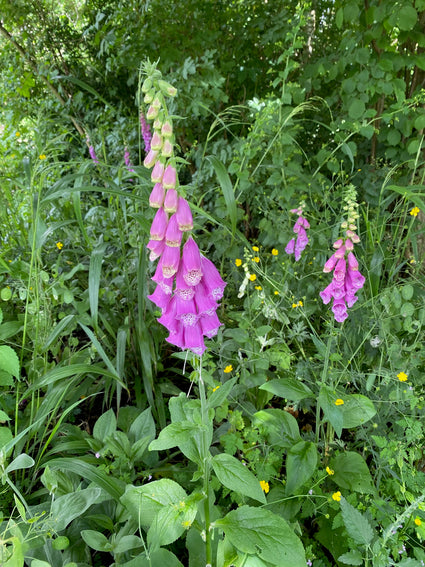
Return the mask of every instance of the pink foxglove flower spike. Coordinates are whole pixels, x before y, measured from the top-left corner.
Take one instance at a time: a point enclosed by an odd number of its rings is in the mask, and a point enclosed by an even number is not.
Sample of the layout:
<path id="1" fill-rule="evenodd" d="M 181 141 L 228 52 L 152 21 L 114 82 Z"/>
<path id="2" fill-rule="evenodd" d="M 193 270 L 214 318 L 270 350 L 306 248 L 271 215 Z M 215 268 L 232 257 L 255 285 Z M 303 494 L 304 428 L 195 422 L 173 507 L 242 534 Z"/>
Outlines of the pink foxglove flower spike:
<path id="1" fill-rule="evenodd" d="M 298 261 L 301 257 L 302 253 L 306 247 L 309 241 L 306 230 L 310 228 L 310 225 L 308 221 L 304 216 L 304 210 L 305 204 L 303 201 L 297 209 L 292 209 L 290 212 L 298 215 L 298 218 L 294 225 L 293 232 L 298 236 L 290 240 L 285 248 L 285 252 L 290 255 L 293 254 L 295 255 L 295 260 Z"/>

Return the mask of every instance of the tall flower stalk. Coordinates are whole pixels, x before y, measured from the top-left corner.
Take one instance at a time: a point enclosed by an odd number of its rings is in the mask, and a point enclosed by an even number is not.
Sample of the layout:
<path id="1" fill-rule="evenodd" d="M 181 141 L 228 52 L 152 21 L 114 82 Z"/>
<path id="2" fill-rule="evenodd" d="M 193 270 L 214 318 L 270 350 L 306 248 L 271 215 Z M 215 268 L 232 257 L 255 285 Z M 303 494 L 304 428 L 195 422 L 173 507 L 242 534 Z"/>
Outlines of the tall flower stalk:
<path id="1" fill-rule="evenodd" d="M 286 254 L 295 254 L 295 260 L 298 261 L 301 257 L 302 253 L 306 247 L 309 241 L 306 230 L 310 228 L 310 225 L 308 221 L 304 216 L 305 203 L 303 201 L 297 209 L 291 209 L 291 213 L 297 214 L 298 216 L 293 228 L 293 231 L 297 236 L 289 241 L 285 249 Z"/>
<path id="2" fill-rule="evenodd" d="M 357 233 L 357 221 L 359 217 L 356 191 L 353 185 L 349 185 L 344 198 L 345 204 L 343 208 L 347 215 L 346 219 L 344 218 L 341 224 L 342 235 L 333 244 L 335 251 L 325 264 L 323 270 L 326 274 L 333 271 L 333 277 L 332 282 L 319 294 L 326 305 L 332 300 L 332 310 L 336 321 L 341 323 L 348 317 L 348 313 L 347 309 L 352 307 L 358 299 L 356 293 L 363 287 L 365 280 L 364 276 L 359 272 L 359 265 L 354 253 L 354 245 L 361 241 Z"/>
<path id="3" fill-rule="evenodd" d="M 166 340 L 170 343 L 182 349 L 188 349 L 198 355 L 202 355 L 206 348 L 204 339 L 215 337 L 221 324 L 216 312 L 226 286 L 214 264 L 201 253 L 192 233 L 193 219 L 190 207 L 179 185 L 174 148 L 173 122 L 166 105 L 166 97 L 174 97 L 178 93 L 174 87 L 161 79 L 161 74 L 154 65 L 147 63 L 144 68 L 147 76 L 142 86 L 145 103 L 149 105 L 146 112 L 146 119 L 152 123 L 153 131 L 149 150 L 144 161 L 144 166 L 152 170 L 151 179 L 153 186 L 149 199 L 150 206 L 156 210 L 150 230 L 150 239 L 147 246 L 150 251 L 150 261 L 159 261 L 152 279 L 156 285 L 155 291 L 147 297 L 161 309 L 162 313 L 158 320 L 170 332 Z"/>

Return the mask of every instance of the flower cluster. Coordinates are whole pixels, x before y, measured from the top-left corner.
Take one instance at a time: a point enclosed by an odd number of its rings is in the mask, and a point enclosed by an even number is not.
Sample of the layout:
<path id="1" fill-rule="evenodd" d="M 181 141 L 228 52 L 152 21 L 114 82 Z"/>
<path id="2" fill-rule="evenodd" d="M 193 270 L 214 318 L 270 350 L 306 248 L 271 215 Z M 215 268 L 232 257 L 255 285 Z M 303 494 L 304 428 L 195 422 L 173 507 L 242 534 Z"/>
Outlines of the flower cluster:
<path id="1" fill-rule="evenodd" d="M 140 114 L 140 119 L 141 133 L 143 138 L 144 144 L 144 148 L 146 153 L 150 153 L 149 152 L 151 148 L 151 140 L 152 136 L 149 124 L 147 123 L 144 115 L 142 111 Z"/>
<path id="2" fill-rule="evenodd" d="M 88 146 L 90 156 L 94 164 L 98 165 L 99 163 L 99 161 L 96 155 L 95 150 L 89 138 L 90 137 L 87 137 L 86 142 Z"/>
<path id="3" fill-rule="evenodd" d="M 151 261 L 159 260 L 152 280 L 156 283 L 156 288 L 148 298 L 161 309 L 162 313 L 158 320 L 169 331 L 168 342 L 182 349 L 189 349 L 197 355 L 202 355 L 205 350 L 204 337 L 213 338 L 221 325 L 216 312 L 226 284 L 212 262 L 200 253 L 198 246 L 190 233 L 193 228 L 193 219 L 189 204 L 183 196 L 179 195 L 178 178 L 175 165 L 172 122 L 167 112 L 164 95 L 174 96 L 176 92 L 172 86 L 160 79 L 160 73 L 155 69 L 143 84 L 142 90 L 145 94 L 144 101 L 150 105 L 146 115 L 148 120 L 153 120 L 153 132 L 150 149 L 144 160 L 145 167 L 152 168 L 151 179 L 154 184 L 149 200 L 150 206 L 157 209 L 151 226 L 148 246 Z"/>
<path id="4" fill-rule="evenodd" d="M 133 173 L 136 171 L 133 169 L 133 165 L 131 161 L 130 154 L 129 149 L 128 151 L 127 145 L 124 149 L 124 160 L 126 167 L 129 172 Z"/>
<path id="5" fill-rule="evenodd" d="M 291 209 L 290 212 L 298 215 L 298 218 L 294 225 L 293 232 L 298 236 L 290 240 L 285 249 L 286 254 L 294 254 L 297 262 L 300 258 L 302 253 L 306 247 L 309 241 L 306 230 L 310 228 L 310 224 L 304 216 L 303 217 L 305 204 L 301 203 L 297 209 Z"/>
<path id="6" fill-rule="evenodd" d="M 332 255 L 325 263 L 323 270 L 326 273 L 333 271 L 333 281 L 319 294 L 326 305 L 333 299 L 332 309 L 336 322 L 343 322 L 348 316 L 347 309 L 353 306 L 358 298 L 355 294 L 363 287 L 365 280 L 364 276 L 360 273 L 358 262 L 353 252 L 354 244 L 360 242 L 360 238 L 355 231 L 357 230 L 356 221 L 359 216 L 357 210 L 358 206 L 356 202 L 356 192 L 353 186 L 350 186 L 345 197 L 346 204 L 343 209 L 347 212 L 347 220 L 343 220 L 341 227 L 344 232 L 344 236 L 336 240 L 333 245 L 336 251 Z"/>

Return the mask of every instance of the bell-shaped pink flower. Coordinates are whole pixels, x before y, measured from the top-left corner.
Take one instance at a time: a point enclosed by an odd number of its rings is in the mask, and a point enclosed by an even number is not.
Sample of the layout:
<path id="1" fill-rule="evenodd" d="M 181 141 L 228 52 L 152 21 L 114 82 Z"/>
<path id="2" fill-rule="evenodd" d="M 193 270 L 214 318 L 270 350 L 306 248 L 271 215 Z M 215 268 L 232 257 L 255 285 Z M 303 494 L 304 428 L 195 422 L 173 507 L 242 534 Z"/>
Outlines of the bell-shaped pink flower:
<path id="1" fill-rule="evenodd" d="M 195 301 L 192 299 L 186 300 L 176 295 L 176 319 L 180 320 L 185 327 L 192 326 L 196 324 L 199 318 L 196 309 Z"/>
<path id="2" fill-rule="evenodd" d="M 196 242 L 190 237 L 183 246 L 182 263 L 183 261 L 183 278 L 188 285 L 195 286 L 200 282 L 203 273 L 201 267 L 201 256 Z"/>
<path id="3" fill-rule="evenodd" d="M 345 254 L 346 250 L 345 245 L 342 245 L 340 248 L 335 251 L 334 255 L 338 260 L 345 257 Z"/>
<path id="4" fill-rule="evenodd" d="M 217 315 L 215 311 L 211 314 L 207 315 L 203 315 L 200 319 L 202 333 L 209 338 L 216 336 L 219 328 L 222 324 L 219 320 Z"/>
<path id="5" fill-rule="evenodd" d="M 151 175 L 151 179 L 153 183 L 160 183 L 162 180 L 164 172 L 164 165 L 162 162 L 158 160 L 155 164 L 152 171 Z"/>
<path id="6" fill-rule="evenodd" d="M 333 293 L 334 287 L 332 281 L 326 288 L 319 293 L 320 296 L 322 300 L 325 305 L 329 303 L 333 297 Z"/>
<path id="7" fill-rule="evenodd" d="M 163 144 L 163 140 L 159 133 L 156 131 L 155 131 L 152 137 L 151 142 L 151 150 L 155 150 L 157 151 L 161 149 Z"/>
<path id="8" fill-rule="evenodd" d="M 177 220 L 180 230 L 184 232 L 189 231 L 193 229 L 193 219 L 189 204 L 183 197 L 179 197 L 178 200 L 177 210 L 176 212 Z"/>
<path id="9" fill-rule="evenodd" d="M 334 268 L 338 260 L 334 253 L 325 263 L 324 265 L 323 272 L 327 273 L 331 272 Z"/>
<path id="10" fill-rule="evenodd" d="M 353 252 L 349 252 L 348 257 L 347 255 L 348 266 L 351 271 L 357 271 L 359 267 L 358 261 L 357 260 Z"/>
<path id="11" fill-rule="evenodd" d="M 195 295 L 195 289 L 198 287 L 190 286 L 185 282 L 183 277 L 182 268 L 182 264 L 180 264 L 180 267 L 176 275 L 175 286 L 175 291 L 174 289 L 175 294 L 182 298 L 186 300 L 193 299 Z"/>
<path id="12" fill-rule="evenodd" d="M 288 243 L 285 248 L 285 252 L 288 254 L 293 254 L 295 250 L 295 238 L 292 238 Z"/>
<path id="13" fill-rule="evenodd" d="M 161 129 L 161 133 L 164 138 L 168 138 L 172 136 L 173 132 L 173 130 L 171 122 L 168 120 L 164 122 Z"/>
<path id="14" fill-rule="evenodd" d="M 203 354 L 206 349 L 204 341 L 201 327 L 199 321 L 194 325 L 185 327 L 184 332 L 184 339 L 185 347 L 190 349 L 193 352 L 199 356 Z"/>
<path id="15" fill-rule="evenodd" d="M 165 190 L 162 185 L 161 183 L 156 183 L 153 188 L 150 195 L 149 199 L 149 203 L 151 207 L 156 208 L 162 207 L 165 197 Z"/>
<path id="16" fill-rule="evenodd" d="M 345 280 L 346 268 L 346 262 L 345 258 L 340 258 L 337 263 L 335 267 L 334 274 L 333 279 L 334 277 L 334 285 L 336 281 L 340 284 L 343 284 Z"/>
<path id="17" fill-rule="evenodd" d="M 165 241 L 164 239 L 162 240 L 150 240 L 147 245 L 147 247 L 150 251 L 150 255 L 149 257 L 150 261 L 154 261 L 161 256 L 165 246 Z"/>
<path id="18" fill-rule="evenodd" d="M 158 151 L 155 151 L 151 149 L 146 156 L 143 163 L 145 167 L 149 169 L 154 166 L 157 162 L 158 155 Z"/>
<path id="19" fill-rule="evenodd" d="M 222 279 L 218 271 L 213 262 L 206 258 L 207 257 L 202 256 L 202 260 L 201 264 L 202 272 L 204 277 L 203 282 L 208 292 L 209 296 L 216 301 L 219 301 L 223 296 L 225 288 L 227 284 Z"/>
<path id="20" fill-rule="evenodd" d="M 195 287 L 195 293 L 194 297 L 198 315 L 208 315 L 212 314 L 217 310 L 218 304 L 216 300 L 211 296 L 207 287 L 205 283 L 205 278 L 203 278 L 201 282 Z"/>
<path id="21" fill-rule="evenodd" d="M 166 338 L 166 341 L 175 346 L 179 348 L 184 349 L 185 348 L 184 333 L 184 328 L 180 321 L 174 320 L 173 324 L 172 329 L 169 329 L 170 333 L 169 337 Z"/>
<path id="22" fill-rule="evenodd" d="M 335 318 L 336 321 L 342 323 L 348 316 L 346 303 L 342 300 L 339 300 L 339 301 L 334 300 L 332 307 L 332 310 L 334 314 Z"/>
<path id="23" fill-rule="evenodd" d="M 152 224 L 150 230 L 150 240 L 162 240 L 164 239 L 168 223 L 168 216 L 166 212 L 165 212 L 163 208 L 159 208 L 153 219 Z"/>
<path id="24" fill-rule="evenodd" d="M 165 277 L 163 273 L 162 264 L 162 255 L 157 265 L 156 270 L 154 276 L 150 279 L 161 286 L 165 293 L 169 295 L 172 294 L 173 288 L 174 278 L 173 276 Z"/>
<path id="25" fill-rule="evenodd" d="M 162 180 L 165 189 L 173 189 L 176 187 L 177 177 L 176 169 L 172 166 L 171 165 L 167 165 L 164 172 Z"/>
<path id="26" fill-rule="evenodd" d="M 178 195 L 176 190 L 174 189 L 168 189 L 165 196 L 164 205 L 164 209 L 169 213 L 175 213 L 177 209 L 178 203 Z"/>
<path id="27" fill-rule="evenodd" d="M 173 154 L 173 145 L 169 139 L 165 139 L 161 150 L 161 156 L 167 158 L 172 156 Z"/>
<path id="28" fill-rule="evenodd" d="M 158 284 L 155 289 L 155 290 L 152 294 L 147 296 L 153 303 L 159 307 L 164 310 L 166 309 L 171 299 L 171 296 L 164 291 L 162 287 Z"/>
<path id="29" fill-rule="evenodd" d="M 341 248 L 341 247 L 344 243 L 343 239 L 341 238 L 340 238 L 334 242 L 333 245 L 334 248 L 337 249 Z"/>
<path id="30" fill-rule="evenodd" d="M 166 245 L 163 252 L 161 257 L 162 265 L 162 270 L 165 278 L 174 276 L 178 269 L 180 261 L 180 247 L 171 247 Z"/>
<path id="31" fill-rule="evenodd" d="M 174 213 L 169 219 L 165 235 L 165 245 L 172 247 L 180 247 L 182 239 L 183 234 L 178 225 L 176 216 Z"/>

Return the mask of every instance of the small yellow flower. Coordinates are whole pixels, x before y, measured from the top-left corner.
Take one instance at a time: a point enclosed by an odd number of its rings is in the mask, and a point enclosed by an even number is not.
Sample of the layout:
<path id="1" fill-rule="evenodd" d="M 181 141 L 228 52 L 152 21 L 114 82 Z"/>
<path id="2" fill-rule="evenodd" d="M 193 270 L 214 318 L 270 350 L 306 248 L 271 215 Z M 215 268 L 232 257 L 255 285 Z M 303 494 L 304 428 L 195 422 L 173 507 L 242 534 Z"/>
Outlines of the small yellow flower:
<path id="1" fill-rule="evenodd" d="M 279 291 L 275 290 L 274 293 L 275 295 L 279 295 Z"/>
<path id="2" fill-rule="evenodd" d="M 261 480 L 260 483 L 261 488 L 265 493 L 266 494 L 268 493 L 270 489 L 269 487 L 269 483 L 265 481 Z"/>
<path id="3" fill-rule="evenodd" d="M 191 526 L 192 522 L 189 520 L 187 520 L 183 522 L 182 521 L 182 525 L 185 529 L 189 529 Z"/>
<path id="4" fill-rule="evenodd" d="M 259 291 L 263 290 L 262 289 L 262 286 L 258 285 L 254 287 L 256 288 L 255 289 Z"/>
<path id="5" fill-rule="evenodd" d="M 59 241 L 59 242 L 56 243 L 57 248 L 60 250 L 63 248 L 63 243 Z"/>
<path id="6" fill-rule="evenodd" d="M 253 246 L 252 249 L 254 252 L 258 252 L 259 251 L 259 247 L 257 246 Z"/>
<path id="7" fill-rule="evenodd" d="M 397 377 L 399 380 L 399 381 L 403 382 L 407 381 L 408 377 L 404 372 L 400 372 L 397 376 Z"/>
<path id="8" fill-rule="evenodd" d="M 46 155 L 44 154 L 40 154 L 39 157 L 40 160 L 44 160 L 46 159 Z"/>
<path id="9" fill-rule="evenodd" d="M 420 211 L 420 209 L 416 206 L 410 211 L 410 215 L 416 217 Z"/>
<path id="10" fill-rule="evenodd" d="M 344 401 L 342 399 L 338 398 L 337 400 L 336 398 L 335 405 L 338 406 L 343 405 L 344 403 Z"/>
<path id="11" fill-rule="evenodd" d="M 414 521 L 414 522 L 416 526 L 420 526 L 422 523 L 421 519 L 418 517 L 416 517 Z"/>
<path id="12" fill-rule="evenodd" d="M 20 137 L 21 133 L 20 135 L 20 132 L 16 132 L 15 135 L 16 137 Z"/>
<path id="13" fill-rule="evenodd" d="M 327 465 L 326 470 L 327 474 L 329 475 L 333 475 L 335 474 L 333 469 L 332 469 L 328 466 Z"/>
<path id="14" fill-rule="evenodd" d="M 242 260 L 240 258 L 236 258 L 238 259 L 235 259 L 235 264 L 238 268 L 239 267 L 242 265 Z"/>
<path id="15" fill-rule="evenodd" d="M 249 280 L 252 281 L 252 282 L 256 280 L 256 275 L 254 274 L 250 274 L 249 276 Z"/>
<path id="16" fill-rule="evenodd" d="M 233 371 L 233 366 L 230 364 L 225 367 L 223 372 L 225 373 L 229 373 Z"/>
<path id="17" fill-rule="evenodd" d="M 339 502 L 341 499 L 341 492 L 339 491 L 336 492 L 332 494 L 332 499 L 335 501 Z"/>
<path id="18" fill-rule="evenodd" d="M 299 300 L 297 305 L 301 307 L 303 307 L 303 303 L 302 300 Z"/>
<path id="19" fill-rule="evenodd" d="M 255 263 L 259 263 L 260 262 L 260 258 L 257 256 L 253 258 L 253 260 Z"/>
<path id="20" fill-rule="evenodd" d="M 213 393 L 219 389 L 220 387 L 220 385 L 219 385 L 215 387 L 214 387 L 212 391 Z"/>
<path id="21" fill-rule="evenodd" d="M 279 253 L 279 251 L 277 249 L 273 248 L 271 252 L 273 256 L 277 256 Z"/>
<path id="22" fill-rule="evenodd" d="M 292 308 L 297 308 L 298 306 L 298 304 L 294 303 L 292 303 Z"/>

